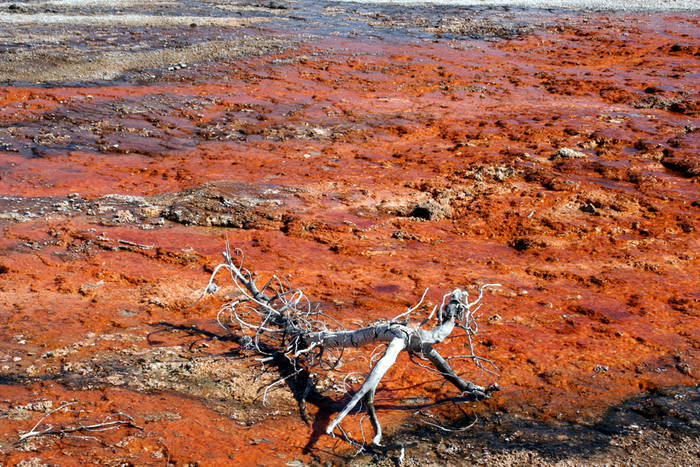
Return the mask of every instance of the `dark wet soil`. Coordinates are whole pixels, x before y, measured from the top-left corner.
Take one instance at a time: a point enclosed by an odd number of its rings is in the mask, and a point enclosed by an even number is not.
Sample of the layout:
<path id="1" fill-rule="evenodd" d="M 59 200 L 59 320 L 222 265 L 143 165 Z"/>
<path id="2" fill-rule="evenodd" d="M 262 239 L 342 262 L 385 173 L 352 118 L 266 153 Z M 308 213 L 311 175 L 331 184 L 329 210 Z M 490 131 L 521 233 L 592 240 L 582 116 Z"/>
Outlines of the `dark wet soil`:
<path id="1" fill-rule="evenodd" d="M 437 427 L 424 424 L 412 431 L 398 433 L 388 441 L 386 450 L 378 449 L 358 455 L 352 462 L 356 465 L 394 465 L 398 462 L 407 465 L 458 465 L 466 463 L 473 465 L 550 465 L 564 462 L 580 465 L 601 465 L 612 461 L 632 465 L 675 465 L 696 463 L 700 443 L 700 393 L 696 387 L 669 387 L 631 398 L 607 409 L 603 414 L 591 419 L 582 418 L 576 421 L 554 420 L 544 423 L 524 417 L 517 413 L 481 414 L 471 413 L 454 423 Z M 403 448 L 403 463 L 399 460 Z"/>

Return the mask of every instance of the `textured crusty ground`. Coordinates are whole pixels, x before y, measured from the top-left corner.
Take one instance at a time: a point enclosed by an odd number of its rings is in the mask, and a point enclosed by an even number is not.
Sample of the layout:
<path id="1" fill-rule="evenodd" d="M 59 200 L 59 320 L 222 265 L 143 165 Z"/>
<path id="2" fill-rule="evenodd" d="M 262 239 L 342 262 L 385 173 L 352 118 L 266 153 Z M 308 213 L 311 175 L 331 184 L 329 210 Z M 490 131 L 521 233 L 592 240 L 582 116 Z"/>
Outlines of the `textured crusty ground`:
<path id="1" fill-rule="evenodd" d="M 246 264 L 265 278 L 275 271 L 303 289 L 345 327 L 353 327 L 404 311 L 429 286 L 428 302 L 437 302 L 445 290 L 497 281 L 504 285 L 485 296 L 477 353 L 498 363 L 499 383 L 503 391 L 483 404 L 458 403 L 441 380 L 402 359 L 380 388 L 376 401 L 389 443 L 407 442 L 404 463 L 577 464 L 601 463 L 697 464 L 698 304 L 700 193 L 698 186 L 698 90 L 692 86 L 700 43 L 693 14 L 602 15 L 534 12 L 520 16 L 506 10 L 445 11 L 422 7 L 412 10 L 336 4 L 323 10 L 328 29 L 319 29 L 319 18 L 291 4 L 287 12 L 269 3 L 245 14 L 286 19 L 247 33 L 295 46 L 266 48 L 248 55 L 129 71 L 114 82 L 2 86 L 0 98 L 0 463 L 96 463 L 240 465 L 321 462 L 396 463 L 400 449 L 351 459 L 347 442 L 321 434 L 342 396 L 346 372 L 367 370 L 366 354 L 350 351 L 340 373 L 320 373 L 305 424 L 293 396 L 300 390 L 280 383 L 261 405 L 264 388 L 283 367 L 262 374 L 260 364 L 215 322 L 220 305 L 238 294 L 230 284 L 193 306 L 227 239 L 246 253 Z M 87 54 L 176 49 L 215 40 L 235 41 L 240 28 L 198 26 L 150 31 L 131 26 L 119 29 L 60 26 L 68 43 L 49 44 L 50 26 L 29 37 L 20 25 L 3 29 L 2 61 L 43 38 L 37 47 L 68 54 L 70 40 L 86 43 Z M 143 430 L 125 427 L 90 438 L 39 437 L 17 446 L 15 441 L 47 413 L 68 400 L 76 403 L 46 419 L 54 426 L 97 422 L 119 412 L 129 413 Z M 361 413 L 344 424 L 350 437 L 361 439 Z M 465 352 L 459 338 L 440 349 L 446 355 Z M 455 362 L 468 378 L 480 378 L 471 365 Z M 182 14 L 202 17 L 201 9 L 187 7 Z M 362 378 L 353 374 L 345 383 L 356 386 Z"/>

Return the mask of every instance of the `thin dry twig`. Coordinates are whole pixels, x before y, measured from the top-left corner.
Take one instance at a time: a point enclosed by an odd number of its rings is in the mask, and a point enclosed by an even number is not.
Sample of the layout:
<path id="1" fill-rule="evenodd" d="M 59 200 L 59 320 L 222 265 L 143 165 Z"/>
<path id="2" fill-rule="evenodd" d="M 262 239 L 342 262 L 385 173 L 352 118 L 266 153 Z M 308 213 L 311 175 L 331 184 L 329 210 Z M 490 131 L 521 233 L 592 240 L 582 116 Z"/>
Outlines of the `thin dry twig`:
<path id="1" fill-rule="evenodd" d="M 123 412 L 119 412 L 108 416 L 101 422 L 86 425 L 80 424 L 73 426 L 67 425 L 59 428 L 55 428 L 49 423 L 44 429 L 38 429 L 45 420 L 53 414 L 76 404 L 76 402 L 63 403 L 60 407 L 46 413 L 32 428 L 30 431 L 20 435 L 17 443 L 20 443 L 32 437 L 54 435 L 58 435 L 64 437 L 71 437 L 83 439 L 99 440 L 97 437 L 86 435 L 73 435 L 70 433 L 89 433 L 109 431 L 124 427 L 135 428 L 143 431 L 143 428 L 135 423 L 133 417 Z"/>

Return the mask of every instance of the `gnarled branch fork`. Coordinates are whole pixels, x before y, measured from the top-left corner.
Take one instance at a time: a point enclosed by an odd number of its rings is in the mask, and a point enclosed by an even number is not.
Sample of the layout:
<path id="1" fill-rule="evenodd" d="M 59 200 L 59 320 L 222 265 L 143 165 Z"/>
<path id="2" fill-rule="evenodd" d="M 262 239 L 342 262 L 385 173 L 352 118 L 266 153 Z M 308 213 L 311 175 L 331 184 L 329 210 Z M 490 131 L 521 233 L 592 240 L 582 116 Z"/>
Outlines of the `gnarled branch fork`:
<path id="1" fill-rule="evenodd" d="M 422 303 L 425 293 L 417 305 L 391 320 L 354 330 L 328 330 L 327 325 L 332 319 L 313 306 L 301 290 L 292 288 L 283 280 L 274 275 L 260 288 L 253 274 L 243 267 L 243 253 L 236 249 L 236 262 L 228 247 L 223 254 L 225 262 L 216 267 L 204 292 L 213 294 L 217 289 L 214 279 L 221 270 L 227 270 L 243 297 L 224 304 L 217 318 L 222 327 L 221 315 L 228 314 L 231 322 L 240 328 L 244 344 L 262 354 L 281 353 L 296 367 L 312 368 L 316 366 L 325 369 L 337 367 L 344 348 L 357 348 L 372 344 L 387 344 L 384 353 L 374 365 L 360 388 L 327 427 L 326 434 L 332 434 L 346 415 L 352 411 L 362 399 L 366 405 L 375 434 L 372 440 L 374 444 L 380 444 L 382 433 L 373 403 L 378 384 L 403 350 L 432 363 L 436 371 L 461 391 L 463 396 L 477 400 L 488 398 L 491 392 L 499 389 L 497 385 L 483 387 L 462 379 L 433 346 L 446 340 L 456 327 L 463 329 L 468 340 L 469 354 L 458 358 L 471 358 L 478 367 L 488 372 L 483 363 L 494 366 L 492 362 L 474 355 L 471 338 L 478 330 L 474 314 L 483 295 L 484 289 L 499 284 L 487 284 L 481 287 L 479 297 L 470 304 L 468 292 L 457 289 L 444 296 L 441 304 L 434 307 L 429 316 L 419 324 L 409 325 L 409 317 Z M 436 324 L 431 330 L 422 327 L 435 318 Z"/>

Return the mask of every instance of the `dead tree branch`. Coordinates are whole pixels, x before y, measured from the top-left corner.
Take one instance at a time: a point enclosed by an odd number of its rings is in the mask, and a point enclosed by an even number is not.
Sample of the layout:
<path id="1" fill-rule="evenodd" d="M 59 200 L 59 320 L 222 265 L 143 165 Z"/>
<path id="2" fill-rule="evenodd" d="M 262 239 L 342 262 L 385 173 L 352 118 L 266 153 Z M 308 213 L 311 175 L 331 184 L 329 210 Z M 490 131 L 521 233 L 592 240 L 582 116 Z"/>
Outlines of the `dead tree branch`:
<path id="1" fill-rule="evenodd" d="M 385 344 L 384 353 L 372 367 L 364 382 L 325 430 L 332 435 L 341 422 L 360 402 L 364 401 L 375 434 L 371 443 L 379 445 L 383 433 L 374 406 L 374 396 L 379 383 L 402 351 L 431 363 L 435 371 L 461 391 L 463 397 L 473 400 L 483 400 L 499 388 L 496 384 L 484 388 L 461 378 L 434 347 L 450 337 L 456 327 L 463 330 L 467 339 L 468 354 L 452 357 L 470 359 L 481 371 L 490 372 L 489 366 L 495 367 L 494 363 L 474 355 L 472 336 L 478 332 L 476 314 L 485 289 L 499 284 L 486 284 L 480 288 L 478 297 L 470 303 L 468 291 L 456 289 L 444 296 L 440 305 L 434 307 L 428 316 L 419 323 L 410 323 L 410 317 L 423 303 L 427 290 L 423 294 L 418 304 L 392 319 L 356 330 L 345 330 L 336 323 L 335 330 L 329 329 L 327 324 L 334 321 L 311 303 L 302 290 L 291 287 L 286 280 L 273 275 L 261 288 L 254 274 L 244 267 L 244 255 L 239 249 L 232 255 L 228 245 L 223 254 L 225 262 L 215 268 L 203 294 L 217 292 L 215 278 L 222 271 L 228 272 L 241 297 L 225 304 L 217 315 L 218 322 L 224 327 L 223 317 L 239 329 L 245 346 L 263 355 L 260 363 L 270 360 L 272 353 L 281 354 L 297 369 L 321 368 L 325 370 L 335 368 L 340 365 L 343 349 Z M 273 386 L 283 381 L 279 379 L 265 389 L 264 397 Z M 433 328 L 423 327 L 433 322 Z"/>
<path id="2" fill-rule="evenodd" d="M 87 435 L 71 435 L 74 433 L 91 433 L 108 431 L 124 427 L 135 428 L 141 430 L 144 428 L 135 424 L 133 417 L 125 413 L 120 412 L 106 417 L 102 422 L 84 425 L 80 424 L 73 426 L 68 425 L 59 428 L 55 428 L 50 424 L 46 425 L 43 429 L 39 428 L 48 417 L 57 412 L 66 409 L 76 402 L 62 404 L 61 406 L 48 412 L 33 426 L 31 430 L 19 436 L 17 443 L 21 443 L 27 439 L 33 437 L 53 435 L 77 437 L 83 439 L 89 439 L 98 440 L 96 437 Z"/>

